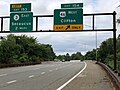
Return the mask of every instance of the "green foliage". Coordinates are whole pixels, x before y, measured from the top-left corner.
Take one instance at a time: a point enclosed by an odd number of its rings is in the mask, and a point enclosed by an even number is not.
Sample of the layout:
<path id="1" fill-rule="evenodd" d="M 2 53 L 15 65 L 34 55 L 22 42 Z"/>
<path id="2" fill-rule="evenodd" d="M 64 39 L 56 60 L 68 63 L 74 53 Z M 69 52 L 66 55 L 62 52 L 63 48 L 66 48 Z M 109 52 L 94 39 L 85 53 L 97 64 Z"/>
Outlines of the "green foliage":
<path id="1" fill-rule="evenodd" d="M 120 16 L 117 20 L 117 23 L 120 24 Z"/>
<path id="2" fill-rule="evenodd" d="M 111 38 L 108 39 L 102 42 L 100 46 L 97 50 L 97 59 L 101 62 L 105 63 L 106 64 L 113 69 L 114 68 L 114 64 L 113 60 L 114 62 L 113 57 L 113 39 Z M 117 42 L 116 44 L 117 48 L 117 54 L 116 52 L 117 56 L 117 69 L 120 73 L 119 69 L 120 71 L 120 36 L 119 34 L 117 40 L 116 38 Z M 95 50 L 96 52 L 95 48 L 93 51 L 88 51 L 85 56 L 87 59 L 95 59 Z"/>
<path id="3" fill-rule="evenodd" d="M 55 59 L 59 59 L 60 61 L 65 60 L 65 55 L 59 55 L 55 57 L 57 58 Z"/>
<path id="4" fill-rule="evenodd" d="M 75 53 L 74 53 L 70 56 L 68 52 L 66 55 L 62 55 L 56 56 L 56 59 L 58 59 L 62 61 L 65 60 L 65 61 L 76 60 L 83 60 L 83 55 L 79 52 Z"/>
<path id="5" fill-rule="evenodd" d="M 65 57 L 65 61 L 70 61 L 70 56 L 68 52 Z"/>
<path id="6" fill-rule="evenodd" d="M 85 59 L 88 60 L 96 60 L 96 50 L 94 48 L 92 51 L 88 51 L 85 56 Z"/>
<path id="7" fill-rule="evenodd" d="M 74 60 L 83 60 L 83 55 L 79 52 L 76 53 L 71 55 L 71 59 Z"/>
<path id="8" fill-rule="evenodd" d="M 113 43 L 112 38 L 107 39 L 106 41 L 102 42 L 102 43 L 99 49 L 98 50 L 99 57 L 97 58 L 101 59 L 102 62 L 107 62 L 105 60 L 109 55 L 113 54 Z"/>
<path id="9" fill-rule="evenodd" d="M 29 37 L 25 35 L 20 36 L 16 36 L 12 34 L 9 35 L 5 38 L 1 39 L 0 44 L 0 63 L 6 64 L 10 63 L 8 64 L 13 63 L 19 63 L 34 62 L 40 62 L 42 59 L 42 61 L 49 60 L 54 60 L 55 56 L 55 54 L 53 50 L 51 45 L 47 44 L 48 45 L 44 44 L 40 44 L 38 43 L 36 38 L 32 37 Z"/>

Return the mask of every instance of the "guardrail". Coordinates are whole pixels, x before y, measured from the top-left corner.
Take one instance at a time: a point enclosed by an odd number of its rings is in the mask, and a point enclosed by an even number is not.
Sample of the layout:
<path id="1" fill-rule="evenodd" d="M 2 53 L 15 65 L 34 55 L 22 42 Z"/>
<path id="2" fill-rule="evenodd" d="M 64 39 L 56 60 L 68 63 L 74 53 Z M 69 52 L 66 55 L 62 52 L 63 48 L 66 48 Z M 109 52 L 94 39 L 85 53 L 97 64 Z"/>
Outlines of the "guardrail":
<path id="1" fill-rule="evenodd" d="M 117 73 L 113 72 L 108 66 L 100 62 L 97 62 L 97 64 L 98 64 L 104 68 L 107 72 L 111 78 L 112 82 L 113 82 L 117 89 L 118 90 L 120 90 L 120 78 Z"/>

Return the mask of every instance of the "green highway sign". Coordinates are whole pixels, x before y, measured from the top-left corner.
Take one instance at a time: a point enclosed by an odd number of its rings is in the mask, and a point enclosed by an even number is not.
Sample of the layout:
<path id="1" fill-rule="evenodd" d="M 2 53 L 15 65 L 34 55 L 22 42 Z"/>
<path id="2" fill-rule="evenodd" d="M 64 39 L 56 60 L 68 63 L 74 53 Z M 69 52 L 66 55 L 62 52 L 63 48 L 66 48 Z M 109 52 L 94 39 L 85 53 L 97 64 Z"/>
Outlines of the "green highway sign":
<path id="1" fill-rule="evenodd" d="M 55 9 L 54 12 L 54 25 L 67 24 L 83 24 L 83 10 L 81 9 Z"/>
<path id="2" fill-rule="evenodd" d="M 75 26 L 76 26 L 76 31 L 78 27 L 78 30 L 82 30 L 83 28 L 83 9 L 55 9 L 54 12 L 54 30 L 62 30 L 60 29 L 65 30 L 67 27 L 67 31 L 68 29 L 75 30 Z M 74 28 L 72 28 L 73 26 Z"/>
<path id="3" fill-rule="evenodd" d="M 73 8 L 78 8 L 82 9 L 83 7 L 83 3 L 72 3 L 68 4 L 61 4 L 61 8 L 66 8 L 64 9 Z"/>
<path id="4" fill-rule="evenodd" d="M 31 11 L 31 3 L 21 3 L 19 4 L 10 4 L 10 12 L 18 12 L 27 11 Z"/>
<path id="5" fill-rule="evenodd" d="M 21 12 L 23 13 L 18 12 L 20 13 L 11 13 L 10 16 L 10 31 L 13 32 L 29 32 L 33 30 L 33 13 L 31 12 L 23 12 L 25 13 Z"/>

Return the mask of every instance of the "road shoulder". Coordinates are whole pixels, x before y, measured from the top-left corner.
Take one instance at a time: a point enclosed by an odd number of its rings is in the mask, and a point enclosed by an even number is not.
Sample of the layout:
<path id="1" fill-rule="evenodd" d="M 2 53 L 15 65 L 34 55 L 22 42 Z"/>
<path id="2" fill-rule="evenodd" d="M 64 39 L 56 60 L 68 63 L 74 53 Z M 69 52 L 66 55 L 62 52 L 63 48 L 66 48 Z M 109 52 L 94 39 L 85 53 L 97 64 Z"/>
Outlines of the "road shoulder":
<path id="1" fill-rule="evenodd" d="M 97 64 L 94 63 L 96 62 L 90 61 L 85 62 L 87 63 L 87 66 L 85 70 L 79 75 L 71 82 L 65 87 L 61 90 L 113 90 L 113 88 L 111 84 L 111 82 L 107 74 L 103 69 L 102 67 L 101 67 Z"/>

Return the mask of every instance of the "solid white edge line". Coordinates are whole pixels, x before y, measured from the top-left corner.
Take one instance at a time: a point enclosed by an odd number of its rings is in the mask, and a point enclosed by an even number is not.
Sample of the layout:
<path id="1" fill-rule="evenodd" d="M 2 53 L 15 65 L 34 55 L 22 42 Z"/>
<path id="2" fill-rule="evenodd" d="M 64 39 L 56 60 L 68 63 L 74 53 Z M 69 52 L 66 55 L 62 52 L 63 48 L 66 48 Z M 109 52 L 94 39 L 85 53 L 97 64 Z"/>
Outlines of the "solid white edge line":
<path id="1" fill-rule="evenodd" d="M 16 82 L 18 80 L 14 80 L 7 82 L 7 84 L 10 84 Z"/>
<path id="2" fill-rule="evenodd" d="M 57 89 L 55 90 L 61 90 L 62 89 L 67 85 L 80 74 L 84 71 L 87 66 L 88 65 L 84 62 L 85 63 L 85 67 L 78 73 L 73 77 L 64 84 Z"/>

